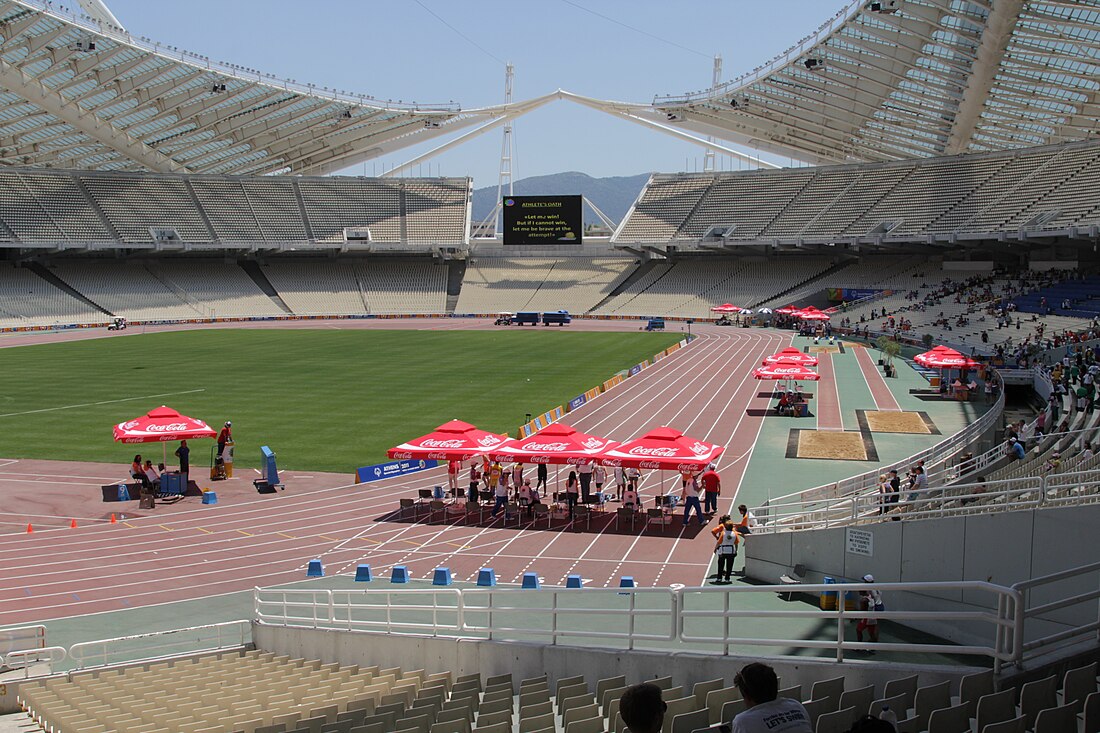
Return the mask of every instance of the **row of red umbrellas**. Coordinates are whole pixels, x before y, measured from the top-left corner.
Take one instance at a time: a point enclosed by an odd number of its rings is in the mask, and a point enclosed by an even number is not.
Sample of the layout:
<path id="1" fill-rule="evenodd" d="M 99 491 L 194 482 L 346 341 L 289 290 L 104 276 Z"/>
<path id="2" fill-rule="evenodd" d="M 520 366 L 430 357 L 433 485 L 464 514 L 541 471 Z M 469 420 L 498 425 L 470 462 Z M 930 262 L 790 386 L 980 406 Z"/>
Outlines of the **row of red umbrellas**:
<path id="1" fill-rule="evenodd" d="M 808 306 L 807 308 L 799 309 L 792 306 L 787 306 L 776 310 L 773 312 L 787 315 L 791 315 L 804 320 L 814 320 L 823 321 L 830 320 L 830 315 L 820 310 L 813 306 Z M 710 310 L 717 313 L 751 313 L 752 311 L 746 308 L 727 303 L 713 307 Z"/>
<path id="2" fill-rule="evenodd" d="M 788 347 L 764 359 L 761 367 L 754 370 L 753 377 L 758 380 L 775 381 L 818 381 L 821 376 L 809 367 L 818 365 L 818 357 L 804 353 L 795 347 Z"/>
<path id="3" fill-rule="evenodd" d="M 491 459 L 525 463 L 580 464 L 594 461 L 604 466 L 668 470 L 697 469 L 713 461 L 724 451 L 725 447 L 689 437 L 671 427 L 657 428 L 634 440 L 618 443 L 605 438 L 589 435 L 562 423 L 555 423 L 525 438 L 516 440 L 478 429 L 474 425 L 453 419 L 428 434 L 408 441 L 388 451 L 390 459 L 467 460 L 484 456 Z"/>

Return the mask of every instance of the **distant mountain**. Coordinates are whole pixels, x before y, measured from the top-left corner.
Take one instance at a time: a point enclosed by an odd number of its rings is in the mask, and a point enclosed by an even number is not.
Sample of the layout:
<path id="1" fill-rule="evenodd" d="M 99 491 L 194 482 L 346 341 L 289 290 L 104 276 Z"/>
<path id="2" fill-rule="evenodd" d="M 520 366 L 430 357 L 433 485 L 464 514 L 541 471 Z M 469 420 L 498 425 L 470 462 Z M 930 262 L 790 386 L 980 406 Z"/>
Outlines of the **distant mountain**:
<path id="1" fill-rule="evenodd" d="M 593 203 L 607 216 L 617 223 L 621 221 L 637 197 L 650 175 L 646 173 L 628 177 L 594 178 L 581 172 L 565 172 L 557 174 L 527 178 L 514 182 L 513 195 L 581 195 Z M 496 203 L 497 189 L 496 185 L 475 190 L 473 194 L 472 214 L 475 225 L 489 215 Z M 584 210 L 584 224 L 598 224 L 601 220 L 585 205 Z"/>

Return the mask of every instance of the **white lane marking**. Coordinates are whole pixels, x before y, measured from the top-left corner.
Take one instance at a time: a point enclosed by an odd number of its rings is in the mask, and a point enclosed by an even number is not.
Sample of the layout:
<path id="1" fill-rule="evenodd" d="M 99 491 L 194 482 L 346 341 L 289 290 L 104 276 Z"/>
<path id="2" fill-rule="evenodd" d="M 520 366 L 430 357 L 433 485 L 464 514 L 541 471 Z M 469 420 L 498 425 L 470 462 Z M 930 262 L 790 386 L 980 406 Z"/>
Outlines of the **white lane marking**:
<path id="1" fill-rule="evenodd" d="M 131 401 L 205 392 L 205 388 L 142 396 L 137 396 L 118 399 L 76 404 L 18 412 L 0 414 L 0 418 L 72 409 Z"/>

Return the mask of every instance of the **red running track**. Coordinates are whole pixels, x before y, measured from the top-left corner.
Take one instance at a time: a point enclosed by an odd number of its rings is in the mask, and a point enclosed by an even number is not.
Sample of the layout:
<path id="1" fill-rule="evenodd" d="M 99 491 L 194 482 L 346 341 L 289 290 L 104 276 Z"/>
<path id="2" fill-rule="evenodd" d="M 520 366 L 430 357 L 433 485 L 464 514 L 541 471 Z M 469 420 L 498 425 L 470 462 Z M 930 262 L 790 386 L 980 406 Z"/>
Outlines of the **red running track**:
<path id="1" fill-rule="evenodd" d="M 6 570 L 0 584 L 0 626 L 202 597 L 301 580 L 308 560 L 321 557 L 329 574 L 351 572 L 358 563 L 369 563 L 380 577 L 396 564 L 406 564 L 414 578 L 428 578 L 436 566 L 449 566 L 457 580 L 472 580 L 480 567 L 493 566 L 502 582 L 516 581 L 527 570 L 536 571 L 548 584 L 563 584 L 566 574 L 578 573 L 596 587 L 610 586 L 622 575 L 632 575 L 640 586 L 701 583 L 712 558 L 710 533 L 675 523 L 663 531 L 616 530 L 613 521 L 594 522 L 591 529 L 502 526 L 501 521 L 475 526 L 393 520 L 399 497 L 446 481 L 441 470 L 415 474 L 413 478 L 268 497 L 181 512 L 168 519 L 146 517 L 117 525 L 102 525 L 0 538 L 0 562 Z M 725 489 L 719 511 L 728 512 L 736 503 L 736 494 L 763 420 L 746 414 L 749 407 L 767 407 L 749 374 L 764 356 L 789 343 L 789 335 L 772 331 L 702 327 L 701 338 L 570 414 L 568 422 L 585 431 L 625 440 L 661 424 L 728 446 L 719 466 Z M 647 498 L 655 494 L 662 476 L 655 471 L 645 476 L 641 491 Z M 677 479 L 668 473 L 665 490 Z"/>
<path id="2" fill-rule="evenodd" d="M 900 406 L 866 348 L 856 346 L 851 348 L 855 351 L 857 361 L 870 390 L 878 411 L 901 411 Z"/>
<path id="3" fill-rule="evenodd" d="M 820 353 L 818 371 L 820 378 L 817 384 L 817 426 L 818 430 L 843 431 L 843 421 L 840 404 L 839 391 L 831 353 Z"/>

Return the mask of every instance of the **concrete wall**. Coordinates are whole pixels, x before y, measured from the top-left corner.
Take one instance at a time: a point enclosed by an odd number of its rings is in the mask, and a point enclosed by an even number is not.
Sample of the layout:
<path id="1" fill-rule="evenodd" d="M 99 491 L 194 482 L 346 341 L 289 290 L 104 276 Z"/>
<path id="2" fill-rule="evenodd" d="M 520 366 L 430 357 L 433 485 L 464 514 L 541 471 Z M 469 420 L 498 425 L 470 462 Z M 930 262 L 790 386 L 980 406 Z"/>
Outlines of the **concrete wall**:
<path id="1" fill-rule="evenodd" d="M 460 640 L 408 635 L 392 635 L 364 632 L 291 628 L 253 624 L 253 638 L 257 648 L 281 654 L 347 664 L 399 666 L 404 670 L 425 669 L 428 673 L 449 670 L 456 676 L 478 672 L 484 677 L 511 672 L 516 689 L 521 680 L 547 674 L 552 688 L 558 678 L 583 674 L 593 691 L 598 680 L 624 674 L 630 684 L 668 675 L 688 693 L 695 682 L 721 678 L 730 686 L 737 671 L 755 658 L 690 653 L 602 650 L 589 648 L 481 640 Z M 766 660 L 775 668 L 784 686 L 802 684 L 805 698 L 813 681 L 845 674 L 847 690 L 874 684 L 878 694 L 887 680 L 920 672 L 922 685 L 956 679 L 973 669 L 958 667 L 932 667 L 876 663 L 860 660 L 840 664 L 826 660 L 775 659 Z"/>
<path id="2" fill-rule="evenodd" d="M 985 581 L 1004 586 L 1100 560 L 1095 528 L 1100 522 L 1100 505 L 1077 506 L 913 521 L 887 521 L 855 528 L 873 534 L 873 555 L 868 556 L 847 552 L 845 527 L 809 531 L 751 535 L 745 547 L 747 576 L 771 584 L 800 563 L 807 567 L 806 583 L 820 583 L 825 576 L 855 582 L 868 572 L 879 582 Z M 923 594 L 888 593 L 885 600 L 888 610 L 975 610 L 988 607 L 991 597 L 988 593 L 952 591 Z M 1096 605 L 1085 604 L 1028 621 L 1027 639 L 1097 621 Z M 1096 589 L 1100 579 L 1096 573 L 1034 590 L 1028 607 Z M 953 622 L 907 624 L 958 643 L 989 642 L 991 627 L 967 628 Z"/>

